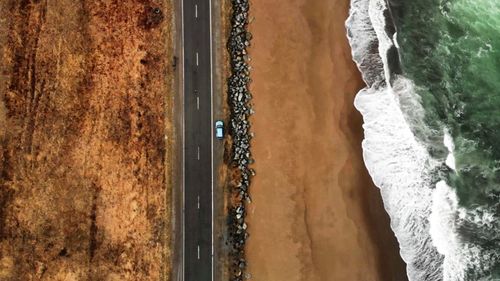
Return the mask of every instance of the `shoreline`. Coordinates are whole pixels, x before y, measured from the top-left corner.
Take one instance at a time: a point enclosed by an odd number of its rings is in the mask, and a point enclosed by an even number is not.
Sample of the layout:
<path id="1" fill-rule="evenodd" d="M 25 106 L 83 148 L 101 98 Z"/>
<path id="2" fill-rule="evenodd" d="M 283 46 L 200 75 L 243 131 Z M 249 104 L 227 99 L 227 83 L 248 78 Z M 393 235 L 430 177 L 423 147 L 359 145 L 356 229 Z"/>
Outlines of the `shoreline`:
<path id="1" fill-rule="evenodd" d="M 343 23 L 347 17 L 349 1 L 326 3 L 295 0 L 291 3 L 278 1 L 267 4 L 251 1 L 251 17 L 256 19 L 248 26 L 253 35 L 250 51 L 253 81 L 251 88 L 256 114 L 251 117 L 252 131 L 256 133 L 252 143 L 252 153 L 257 161 L 253 166 L 257 173 L 251 187 L 252 202 L 248 207 L 249 238 L 246 249 L 249 272 L 254 280 L 382 280 L 407 280 L 405 266 L 399 254 L 399 248 L 389 224 L 389 218 L 383 206 L 379 189 L 373 185 L 362 160 L 361 141 L 363 137 L 361 115 L 353 108 L 354 95 L 364 86 L 359 72 L 352 61 Z"/>

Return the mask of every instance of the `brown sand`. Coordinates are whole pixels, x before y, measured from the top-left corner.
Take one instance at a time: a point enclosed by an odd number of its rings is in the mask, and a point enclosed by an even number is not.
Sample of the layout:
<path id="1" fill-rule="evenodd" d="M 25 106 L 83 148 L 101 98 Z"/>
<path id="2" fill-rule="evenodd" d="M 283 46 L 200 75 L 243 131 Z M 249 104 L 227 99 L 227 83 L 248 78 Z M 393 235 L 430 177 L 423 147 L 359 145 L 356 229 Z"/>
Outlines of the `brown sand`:
<path id="1" fill-rule="evenodd" d="M 291 281 L 297 280 L 310 281 L 320 280 L 351 281 L 406 281 L 404 264 L 399 256 L 397 243 L 390 228 L 387 215 L 383 209 L 378 189 L 373 185 L 363 165 L 361 151 L 362 127 L 361 117 L 353 107 L 354 94 L 363 86 L 360 76 L 352 62 L 344 25 L 348 10 L 348 0 L 252 0 L 251 13 L 255 20 L 249 25 L 253 36 L 251 52 L 253 102 L 256 113 L 251 121 L 255 136 L 252 147 L 257 175 L 253 181 L 251 192 L 253 202 L 249 206 L 248 220 L 250 237 L 247 246 L 249 272 L 254 280 Z"/>
<path id="2" fill-rule="evenodd" d="M 79 1 L 7 0 L 0 3 L 0 45 L 2 49 L 0 87 L 0 280 L 164 280 L 168 277 L 170 264 L 169 238 L 170 234 L 169 156 L 171 144 L 165 140 L 165 135 L 171 135 L 171 82 L 165 78 L 171 76 L 170 58 L 172 53 L 170 25 L 171 19 L 170 2 L 166 0 L 85 0 Z M 163 15 L 154 12 L 155 7 L 163 8 Z"/>

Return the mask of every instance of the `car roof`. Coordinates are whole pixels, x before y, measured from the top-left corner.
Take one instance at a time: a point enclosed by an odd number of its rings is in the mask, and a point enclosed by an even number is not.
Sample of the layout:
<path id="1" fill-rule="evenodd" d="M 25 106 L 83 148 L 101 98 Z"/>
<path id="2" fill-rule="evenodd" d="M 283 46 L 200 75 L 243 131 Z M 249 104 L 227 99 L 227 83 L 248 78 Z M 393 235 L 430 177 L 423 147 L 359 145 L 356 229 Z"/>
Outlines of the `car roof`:
<path id="1" fill-rule="evenodd" d="M 223 121 L 219 120 L 218 121 L 217 120 L 215 124 L 218 125 L 223 125 Z"/>

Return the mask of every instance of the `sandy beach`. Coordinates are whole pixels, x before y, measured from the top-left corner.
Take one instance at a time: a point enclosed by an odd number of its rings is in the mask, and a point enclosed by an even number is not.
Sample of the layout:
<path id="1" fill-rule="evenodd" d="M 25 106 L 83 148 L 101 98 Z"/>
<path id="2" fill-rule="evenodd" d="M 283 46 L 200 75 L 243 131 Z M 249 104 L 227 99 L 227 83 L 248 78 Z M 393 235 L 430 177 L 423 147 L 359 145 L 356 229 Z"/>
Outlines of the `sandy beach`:
<path id="1" fill-rule="evenodd" d="M 249 206 L 247 219 L 250 236 L 246 249 L 251 280 L 296 281 L 401 281 L 406 280 L 405 266 L 399 255 L 398 244 L 389 226 L 389 219 L 383 208 L 379 191 L 372 183 L 362 161 L 361 143 L 362 137 L 362 118 L 353 105 L 354 96 L 364 85 L 350 55 L 350 51 L 345 34 L 344 22 L 347 16 L 349 0 L 277 0 L 273 1 L 253 0 L 251 4 L 251 16 L 256 19 L 249 26 L 254 38 L 250 49 L 253 81 L 251 85 L 255 114 L 252 118 L 252 130 L 255 134 L 252 144 L 252 151 L 256 162 L 253 166 L 257 173 L 251 187 L 252 202 Z"/>
<path id="2" fill-rule="evenodd" d="M 170 1 L 114 1 L 110 0 L 88 1 L 8 1 L 0 3 L 0 45 L 2 49 L 0 89 L 0 280 L 135 280 L 165 280 L 169 275 L 171 259 L 170 243 L 171 223 L 170 188 L 171 143 L 164 137 L 172 134 L 171 116 L 172 110 L 171 96 L 164 93 L 172 93 L 171 66 Z"/>

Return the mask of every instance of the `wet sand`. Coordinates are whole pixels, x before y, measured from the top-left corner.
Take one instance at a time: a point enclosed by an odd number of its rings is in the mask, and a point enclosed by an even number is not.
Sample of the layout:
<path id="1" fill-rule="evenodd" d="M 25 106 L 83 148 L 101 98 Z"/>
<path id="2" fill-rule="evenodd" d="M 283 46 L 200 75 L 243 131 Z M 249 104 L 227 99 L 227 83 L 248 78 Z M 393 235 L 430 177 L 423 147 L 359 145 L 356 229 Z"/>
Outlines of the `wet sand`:
<path id="1" fill-rule="evenodd" d="M 164 135 L 172 135 L 171 116 L 171 59 L 170 2 L 161 0 L 130 1 L 100 0 L 21 1 L 7 0 L 0 3 L 0 45 L 2 49 L 0 89 L 0 280 L 167 280 L 171 261 L 170 244 L 170 173 L 171 145 Z"/>
<path id="2" fill-rule="evenodd" d="M 406 281 L 405 265 L 399 256 L 399 249 L 383 207 L 378 189 L 373 184 L 363 164 L 361 150 L 362 118 L 352 105 L 355 94 L 364 85 L 351 59 L 344 24 L 348 11 L 349 0 L 278 0 L 272 1 L 252 0 L 251 13 L 255 19 L 249 26 L 254 38 L 250 49 L 253 81 L 251 88 L 256 114 L 251 118 L 254 135 L 252 150 L 257 174 L 252 183 L 251 192 L 253 201 L 249 206 L 248 221 L 250 237 L 247 243 L 248 270 L 253 280 L 294 281 L 334 280 L 339 281 Z"/>

